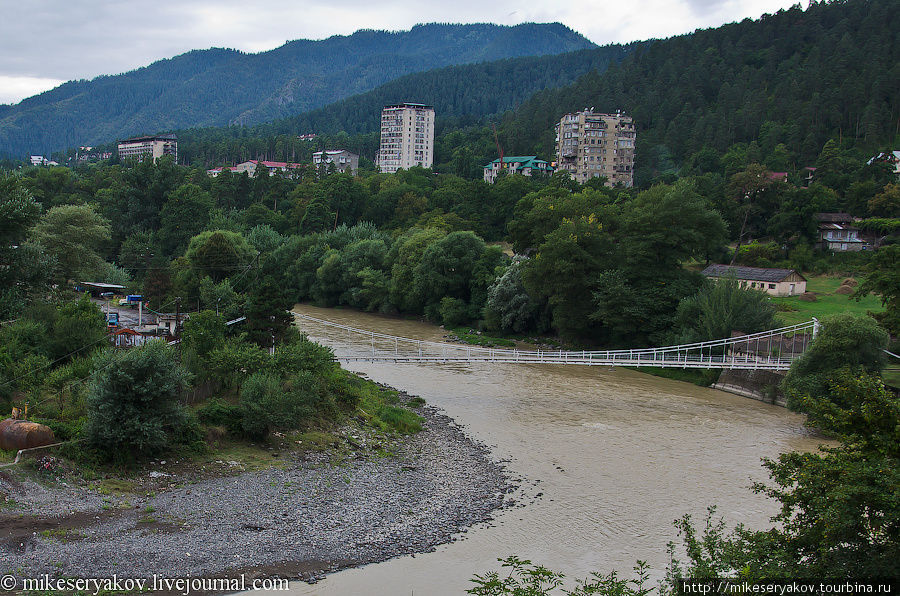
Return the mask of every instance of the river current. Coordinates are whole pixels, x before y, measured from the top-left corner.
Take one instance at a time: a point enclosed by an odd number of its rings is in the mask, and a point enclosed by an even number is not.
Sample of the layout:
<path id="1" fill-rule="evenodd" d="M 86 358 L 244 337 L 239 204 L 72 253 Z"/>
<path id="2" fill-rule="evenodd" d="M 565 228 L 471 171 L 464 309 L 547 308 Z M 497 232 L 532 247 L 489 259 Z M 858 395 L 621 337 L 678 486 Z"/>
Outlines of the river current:
<path id="1" fill-rule="evenodd" d="M 672 521 L 689 512 L 701 524 L 710 505 L 731 525 L 768 526 L 777 504 L 749 490 L 752 482 L 768 479 L 760 459 L 793 450 L 814 450 L 821 441 L 803 426 L 803 417 L 780 407 L 723 392 L 627 370 L 572 365 L 468 364 L 378 364 L 359 362 L 344 366 L 375 380 L 423 397 L 428 403 L 440 407 L 477 440 L 490 446 L 495 459 L 506 460 L 512 476 L 522 480 L 517 499 L 523 506 L 499 510 L 493 523 L 472 528 L 456 542 L 439 547 L 436 552 L 403 557 L 337 573 L 314 585 L 292 584 L 291 595 L 444 595 L 465 593 L 473 574 L 500 568 L 496 558 L 517 555 L 566 574 L 567 578 L 585 578 L 593 571 L 629 577 L 637 559 L 648 561 L 656 578 L 663 575 L 667 561 L 666 543 L 679 540 Z M 299 305 L 295 311 L 351 326 L 409 338 L 440 341 L 445 331 L 428 324 L 360 313 Z M 310 335 L 327 343 L 347 340 L 342 333 L 319 328 L 309 328 Z"/>

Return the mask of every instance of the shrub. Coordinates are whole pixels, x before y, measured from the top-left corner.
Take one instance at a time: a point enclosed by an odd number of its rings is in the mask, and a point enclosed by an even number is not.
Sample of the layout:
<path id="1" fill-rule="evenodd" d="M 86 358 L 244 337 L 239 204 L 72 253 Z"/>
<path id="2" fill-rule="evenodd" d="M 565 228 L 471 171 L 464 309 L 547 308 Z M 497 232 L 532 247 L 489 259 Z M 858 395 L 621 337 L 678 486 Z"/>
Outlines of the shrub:
<path id="1" fill-rule="evenodd" d="M 99 360 L 99 366 L 92 375 L 87 396 L 88 418 L 85 430 L 88 441 L 104 459 L 126 461 L 149 456 L 164 450 L 186 428 L 187 418 L 179 400 L 181 390 L 189 376 L 176 362 L 171 351 L 164 342 L 154 341 L 119 355 L 110 351 Z"/>

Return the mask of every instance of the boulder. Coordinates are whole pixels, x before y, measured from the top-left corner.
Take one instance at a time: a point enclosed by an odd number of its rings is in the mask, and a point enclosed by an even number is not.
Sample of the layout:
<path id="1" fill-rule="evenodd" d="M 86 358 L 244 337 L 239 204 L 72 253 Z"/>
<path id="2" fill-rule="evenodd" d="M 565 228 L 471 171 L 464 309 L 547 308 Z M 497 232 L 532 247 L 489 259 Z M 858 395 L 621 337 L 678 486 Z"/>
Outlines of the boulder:
<path id="1" fill-rule="evenodd" d="M 14 451 L 49 445 L 57 442 L 52 430 L 48 426 L 22 420 L 7 419 L 0 421 L 0 449 Z"/>

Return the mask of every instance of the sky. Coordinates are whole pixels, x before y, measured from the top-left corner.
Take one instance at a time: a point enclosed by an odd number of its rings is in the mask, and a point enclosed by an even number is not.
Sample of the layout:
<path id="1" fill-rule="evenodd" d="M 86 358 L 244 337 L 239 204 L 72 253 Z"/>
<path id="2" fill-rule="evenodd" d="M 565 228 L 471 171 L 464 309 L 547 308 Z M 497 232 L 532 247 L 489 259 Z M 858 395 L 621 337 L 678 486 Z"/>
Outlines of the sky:
<path id="1" fill-rule="evenodd" d="M 294 39 L 321 39 L 334 35 L 347 35 L 361 28 L 403 30 L 424 22 L 491 22 L 510 26 L 525 22 L 561 22 L 599 45 L 671 36 L 788 8 L 795 0 L 630 0 L 624 3 L 607 0 L 569 0 L 563 3 L 544 0 L 457 0 L 451 3 L 444 0 L 340 0 L 269 0 L 258 4 L 250 0 L 44 0 L 38 2 L 0 0 L 0 103 L 14 103 L 73 79 L 89 79 L 104 74 L 117 74 L 195 49 L 226 47 L 253 53 L 268 50 Z"/>

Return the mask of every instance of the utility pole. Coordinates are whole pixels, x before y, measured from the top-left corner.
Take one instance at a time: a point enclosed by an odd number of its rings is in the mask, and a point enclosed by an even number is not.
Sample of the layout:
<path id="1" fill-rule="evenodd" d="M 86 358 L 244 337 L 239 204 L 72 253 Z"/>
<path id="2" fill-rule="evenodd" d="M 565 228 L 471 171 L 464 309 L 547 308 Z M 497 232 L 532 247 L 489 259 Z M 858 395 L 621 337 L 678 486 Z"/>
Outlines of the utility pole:
<path id="1" fill-rule="evenodd" d="M 177 344 L 178 348 L 177 348 L 179 364 L 181 361 L 181 355 L 180 328 L 180 321 L 181 311 L 180 307 L 181 297 L 176 297 L 176 322 L 174 332 L 175 338 L 179 340 Z"/>

